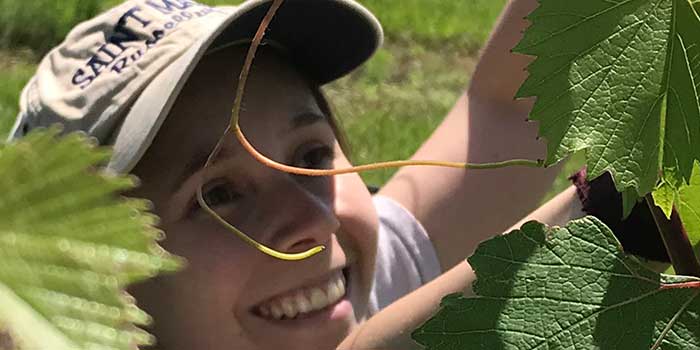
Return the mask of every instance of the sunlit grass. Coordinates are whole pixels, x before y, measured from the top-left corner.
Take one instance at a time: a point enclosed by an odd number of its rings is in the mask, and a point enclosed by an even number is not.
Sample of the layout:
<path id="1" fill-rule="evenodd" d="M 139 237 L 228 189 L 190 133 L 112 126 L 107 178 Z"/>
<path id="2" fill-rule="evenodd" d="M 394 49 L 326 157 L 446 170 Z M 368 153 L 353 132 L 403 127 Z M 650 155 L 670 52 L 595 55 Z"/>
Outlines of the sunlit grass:
<path id="1" fill-rule="evenodd" d="M 360 71 L 329 86 L 327 92 L 348 135 L 352 150 L 351 157 L 356 164 L 365 164 L 378 161 L 405 159 L 411 156 L 440 122 L 466 87 L 475 61 L 465 50 L 448 52 L 427 50 L 416 44 L 408 45 L 390 42 Z M 369 184 L 382 185 L 397 170 L 383 170 L 362 175 Z"/>
<path id="2" fill-rule="evenodd" d="M 35 66 L 30 63 L 25 62 L 31 58 L 27 58 L 28 53 L 15 52 L 11 54 L 4 51 L 0 51 L 0 91 L 0 142 L 5 140 L 7 131 L 10 129 L 17 113 L 19 95 L 23 87 L 34 72 Z"/>
<path id="3" fill-rule="evenodd" d="M 494 21 L 500 12 L 507 0 L 363 0 L 359 0 L 378 15 L 389 37 L 406 38 L 419 41 L 432 46 L 440 46 L 442 41 L 466 48 L 476 49 L 483 43 L 489 34 Z"/>
<path id="4" fill-rule="evenodd" d="M 446 44 L 458 45 L 475 49 L 484 41 L 505 0 L 360 0 L 360 2 L 372 10 L 381 20 L 389 37 L 406 38 L 435 46 Z M 75 24 L 95 16 L 97 13 L 121 2 L 117 0 L 0 0 L 0 47 L 7 48 L 28 47 L 43 53 L 62 39 Z M 240 3 L 240 0 L 201 0 L 200 2 L 212 5 L 228 5 Z"/>

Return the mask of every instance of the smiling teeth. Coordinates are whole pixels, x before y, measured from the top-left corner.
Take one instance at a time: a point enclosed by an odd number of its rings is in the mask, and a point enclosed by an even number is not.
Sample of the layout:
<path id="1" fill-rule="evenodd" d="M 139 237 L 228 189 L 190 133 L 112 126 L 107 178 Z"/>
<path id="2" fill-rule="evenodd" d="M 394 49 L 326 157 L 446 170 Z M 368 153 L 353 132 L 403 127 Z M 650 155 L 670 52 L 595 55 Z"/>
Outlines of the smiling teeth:
<path id="1" fill-rule="evenodd" d="M 272 304 L 271 306 L 270 304 L 271 316 L 277 319 L 281 319 L 284 314 L 284 313 L 279 305 L 275 304 Z"/>
<path id="2" fill-rule="evenodd" d="M 284 318 L 289 319 L 293 319 L 299 316 L 323 309 L 336 303 L 345 296 L 346 290 L 346 282 L 341 271 L 337 271 L 324 285 L 312 288 L 303 288 L 291 293 L 287 296 L 270 300 L 257 307 L 258 314 L 266 318 L 270 318 L 280 320 Z"/>
<path id="3" fill-rule="evenodd" d="M 298 308 L 299 313 L 307 313 L 311 311 L 312 311 L 312 305 L 308 298 L 301 292 L 299 292 L 295 297 L 296 304 L 297 310 Z"/>

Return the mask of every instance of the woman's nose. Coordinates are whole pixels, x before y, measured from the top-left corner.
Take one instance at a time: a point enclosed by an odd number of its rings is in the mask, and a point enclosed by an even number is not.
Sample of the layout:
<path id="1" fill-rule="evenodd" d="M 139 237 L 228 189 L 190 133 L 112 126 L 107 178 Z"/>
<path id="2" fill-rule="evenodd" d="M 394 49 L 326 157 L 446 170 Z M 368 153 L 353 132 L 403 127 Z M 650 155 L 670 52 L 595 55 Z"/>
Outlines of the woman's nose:
<path id="1" fill-rule="evenodd" d="M 330 239 L 331 235 L 337 231 L 340 225 L 333 210 L 332 178 L 303 178 L 282 173 L 277 173 L 273 180 L 267 177 L 268 184 L 260 189 L 258 217 L 265 229 L 265 241 L 272 247 L 280 251 L 290 253 L 296 253 L 304 251 L 316 246 L 326 244 Z"/>

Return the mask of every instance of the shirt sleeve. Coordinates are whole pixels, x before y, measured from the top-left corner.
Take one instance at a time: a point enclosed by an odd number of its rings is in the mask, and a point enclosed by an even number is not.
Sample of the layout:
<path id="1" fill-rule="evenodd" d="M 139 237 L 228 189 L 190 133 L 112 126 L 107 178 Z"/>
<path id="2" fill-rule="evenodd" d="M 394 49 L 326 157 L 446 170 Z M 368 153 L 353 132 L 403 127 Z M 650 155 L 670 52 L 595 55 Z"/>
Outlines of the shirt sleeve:
<path id="1" fill-rule="evenodd" d="M 441 274 L 441 268 L 434 248 L 424 228 L 410 212 L 391 198 L 375 194 L 373 201 L 379 217 L 378 244 L 374 280 L 369 302 L 369 309 L 371 316 L 398 299 L 432 280 Z"/>

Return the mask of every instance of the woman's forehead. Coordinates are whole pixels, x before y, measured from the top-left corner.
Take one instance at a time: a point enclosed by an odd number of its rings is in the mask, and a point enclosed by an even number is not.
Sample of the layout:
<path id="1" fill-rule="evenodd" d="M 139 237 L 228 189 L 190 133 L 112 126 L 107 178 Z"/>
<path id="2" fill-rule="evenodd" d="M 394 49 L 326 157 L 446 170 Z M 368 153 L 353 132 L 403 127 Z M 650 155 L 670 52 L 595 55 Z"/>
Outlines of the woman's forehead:
<path id="1" fill-rule="evenodd" d="M 230 47 L 204 57 L 192 74 L 175 103 L 154 141 L 143 160 L 149 161 L 155 158 L 160 162 L 168 162 L 167 166 L 176 173 L 186 172 L 189 164 L 197 164 L 191 159 L 199 159 L 198 155 L 207 154 L 212 150 L 230 122 L 240 70 L 247 50 L 243 47 Z M 273 133 L 280 134 L 297 126 L 327 118 L 321 111 L 315 98 L 310 84 L 294 66 L 272 50 L 264 49 L 256 57 L 246 85 L 240 119 L 240 126 L 253 141 L 262 133 Z M 235 142 L 232 137 L 228 143 Z"/>
<path id="2" fill-rule="evenodd" d="M 292 114 L 300 114 L 311 108 L 318 108 L 309 83 L 294 66 L 273 50 L 267 49 L 259 52 L 250 71 L 243 98 L 243 108 L 241 112 L 241 124 L 262 118 L 270 114 L 278 115 L 287 111 Z M 230 120 L 242 63 L 247 51 L 244 47 L 232 47 L 217 52 L 204 58 L 197 67 L 188 81 L 166 121 L 180 118 L 180 122 L 188 123 L 193 108 L 199 109 L 202 118 Z M 254 113 L 256 118 L 245 118 Z"/>

